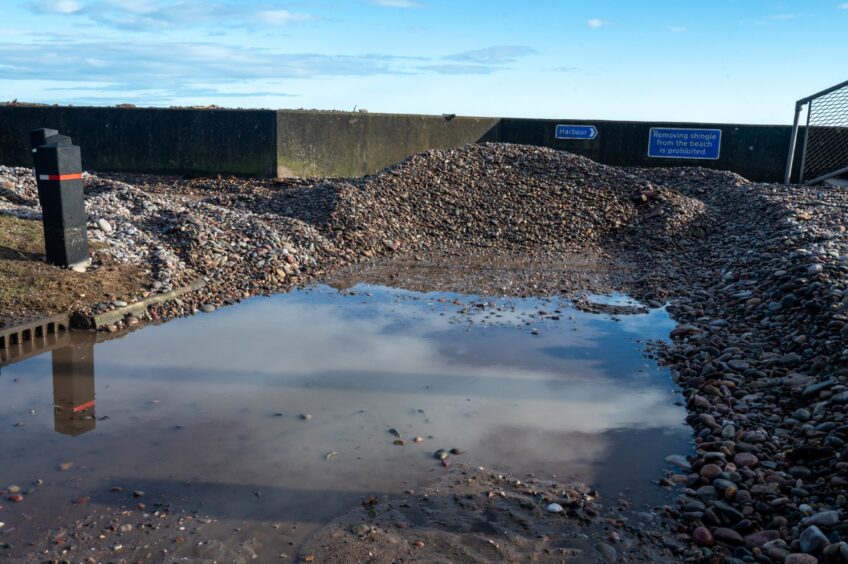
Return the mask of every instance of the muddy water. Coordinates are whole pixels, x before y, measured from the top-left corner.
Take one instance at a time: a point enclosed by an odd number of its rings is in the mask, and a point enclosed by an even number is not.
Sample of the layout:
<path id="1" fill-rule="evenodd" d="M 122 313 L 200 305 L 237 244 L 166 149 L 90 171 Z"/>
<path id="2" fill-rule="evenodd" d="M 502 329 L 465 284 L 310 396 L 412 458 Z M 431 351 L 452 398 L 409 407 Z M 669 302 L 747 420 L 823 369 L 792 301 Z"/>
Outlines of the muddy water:
<path id="1" fill-rule="evenodd" d="M 640 339 L 663 338 L 674 325 L 662 310 L 616 318 L 577 311 L 565 300 L 513 299 L 486 300 L 449 294 L 425 294 L 361 285 L 343 293 L 322 285 L 148 328 L 98 345 L 79 337 L 52 351 L 3 368 L 0 380 L 0 488 L 14 484 L 24 489 L 22 503 L 1 502 L 0 557 L 25 558 L 36 550 L 83 555 L 90 544 L 128 559 L 176 556 L 245 559 L 291 556 L 310 533 L 370 495 L 389 495 L 419 488 L 445 471 L 431 455 L 438 448 L 465 450 L 449 460 L 541 477 L 575 477 L 595 486 L 611 505 L 622 494 L 640 508 L 667 501 L 666 493 L 650 483 L 661 475 L 666 454 L 687 452 L 689 431 L 668 374 L 646 359 Z M 389 429 L 396 429 L 406 443 L 399 447 Z"/>

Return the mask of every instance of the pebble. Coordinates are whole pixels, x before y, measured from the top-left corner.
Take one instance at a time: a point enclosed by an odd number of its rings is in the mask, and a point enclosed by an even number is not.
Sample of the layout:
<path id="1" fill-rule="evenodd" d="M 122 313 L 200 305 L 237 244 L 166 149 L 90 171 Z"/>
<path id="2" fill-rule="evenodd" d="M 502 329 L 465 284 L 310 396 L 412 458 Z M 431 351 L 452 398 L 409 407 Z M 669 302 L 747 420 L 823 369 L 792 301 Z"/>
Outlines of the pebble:
<path id="1" fill-rule="evenodd" d="M 827 528 L 835 526 L 839 521 L 839 512 L 834 510 L 828 510 L 830 511 L 825 511 L 814 514 L 804 519 L 801 524 L 805 526 L 814 525 L 818 527 L 825 527 Z"/>
<path id="2" fill-rule="evenodd" d="M 565 510 L 564 509 L 560 504 L 556 503 L 551 503 L 546 506 L 546 510 L 551 513 L 561 513 Z"/>
<path id="3" fill-rule="evenodd" d="M 308 421 L 312 419 L 312 415 L 308 413 L 303 413 L 305 414 L 300 414 L 299 417 L 301 420 Z"/>
<path id="4" fill-rule="evenodd" d="M 97 220 L 97 225 L 101 231 L 108 234 L 112 232 L 113 228 L 111 224 L 106 220 L 102 218 Z"/>
<path id="5" fill-rule="evenodd" d="M 371 527 L 367 524 L 361 523 L 352 527 L 352 532 L 356 535 L 361 537 L 365 536 L 371 532 Z"/>
<path id="6" fill-rule="evenodd" d="M 828 539 L 818 527 L 813 525 L 806 528 L 800 536 L 799 540 L 801 551 L 808 554 L 815 553 L 822 549 L 830 543 Z"/>
<path id="7" fill-rule="evenodd" d="M 715 544 L 715 540 L 713 534 L 705 527 L 701 526 L 694 529 L 692 533 L 692 539 L 694 543 L 698 546 L 705 547 L 711 547 Z"/>
<path id="8" fill-rule="evenodd" d="M 816 557 L 810 554 L 796 553 L 791 553 L 786 556 L 782 564 L 816 564 L 820 561 Z"/>
<path id="9" fill-rule="evenodd" d="M 205 313 L 211 313 L 215 311 L 216 309 L 214 305 L 206 303 L 208 304 L 205 304 L 201 305 L 201 311 Z"/>
<path id="10" fill-rule="evenodd" d="M 741 535 L 736 531 L 732 529 L 724 527 L 719 527 L 712 530 L 713 535 L 716 541 L 727 544 L 734 545 L 743 544 L 744 541 Z"/>
<path id="11" fill-rule="evenodd" d="M 597 544 L 597 548 L 605 562 L 612 563 L 618 561 L 618 554 L 615 548 L 607 543 L 602 542 Z"/>
<path id="12" fill-rule="evenodd" d="M 665 458 L 666 462 L 683 470 L 688 472 L 692 470 L 692 467 L 684 455 L 670 455 Z"/>
<path id="13" fill-rule="evenodd" d="M 757 457 L 754 454 L 746 452 L 741 452 L 736 454 L 733 459 L 735 464 L 740 467 L 747 467 L 752 468 L 756 466 L 759 461 Z"/>

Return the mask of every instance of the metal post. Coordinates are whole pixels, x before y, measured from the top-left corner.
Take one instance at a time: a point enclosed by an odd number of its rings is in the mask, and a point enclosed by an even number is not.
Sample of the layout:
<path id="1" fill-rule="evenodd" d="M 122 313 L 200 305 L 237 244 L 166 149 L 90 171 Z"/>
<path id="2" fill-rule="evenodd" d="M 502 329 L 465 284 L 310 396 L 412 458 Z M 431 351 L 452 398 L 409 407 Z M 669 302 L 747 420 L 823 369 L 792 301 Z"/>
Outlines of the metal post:
<path id="1" fill-rule="evenodd" d="M 86 227 L 87 216 L 85 211 L 80 148 L 71 144 L 70 138 L 57 134 L 55 130 L 41 129 L 31 132 L 31 140 L 33 144 L 43 141 L 40 145 L 35 146 L 34 160 L 39 199 L 41 204 L 47 261 L 55 265 L 72 268 L 86 267 L 89 263 L 89 253 Z"/>
<path id="2" fill-rule="evenodd" d="M 799 184 L 804 184 L 804 169 L 806 161 L 808 142 L 811 134 L 810 127 L 810 119 L 812 112 L 813 100 L 809 100 L 807 108 L 807 117 L 805 129 L 805 132 L 799 176 Z"/>
<path id="3" fill-rule="evenodd" d="M 796 102 L 794 119 L 793 124 L 788 155 L 784 180 L 784 184 L 788 186 L 791 182 L 791 178 L 797 142 L 800 114 L 803 106 L 800 102 Z"/>

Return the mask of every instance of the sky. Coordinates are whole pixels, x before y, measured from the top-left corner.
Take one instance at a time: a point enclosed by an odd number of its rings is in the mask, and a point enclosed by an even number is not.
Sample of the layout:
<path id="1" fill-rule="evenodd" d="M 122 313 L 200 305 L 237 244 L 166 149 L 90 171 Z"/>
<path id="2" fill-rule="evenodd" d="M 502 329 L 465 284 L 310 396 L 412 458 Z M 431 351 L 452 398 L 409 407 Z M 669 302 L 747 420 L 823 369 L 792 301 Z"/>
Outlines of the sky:
<path id="1" fill-rule="evenodd" d="M 759 123 L 791 123 L 795 100 L 848 79 L 848 0 L 485 0 L 0 0 L 0 100 L 82 105 L 192 106 L 197 105 L 255 108 L 298 108 L 513 117 Z"/>

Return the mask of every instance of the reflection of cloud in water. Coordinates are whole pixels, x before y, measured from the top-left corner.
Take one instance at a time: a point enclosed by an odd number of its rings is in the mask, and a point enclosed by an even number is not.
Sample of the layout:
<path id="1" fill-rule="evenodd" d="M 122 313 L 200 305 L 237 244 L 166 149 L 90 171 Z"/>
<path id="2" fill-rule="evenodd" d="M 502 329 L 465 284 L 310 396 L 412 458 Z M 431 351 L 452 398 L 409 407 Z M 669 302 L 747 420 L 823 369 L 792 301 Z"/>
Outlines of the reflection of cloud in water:
<path id="1" fill-rule="evenodd" d="M 662 309 L 658 309 L 646 314 L 625 315 L 619 316 L 617 324 L 620 329 L 625 332 L 636 335 L 644 339 L 665 339 L 676 324 Z"/>
<path id="2" fill-rule="evenodd" d="M 496 363 L 482 366 L 479 357 L 446 354 L 443 341 L 464 340 L 465 328 L 450 324 L 448 317 L 427 311 L 421 301 L 370 300 L 366 306 L 356 297 L 329 295 L 330 303 L 314 302 L 327 299 L 327 293 L 316 294 L 253 300 L 239 307 L 171 324 L 109 344 L 112 370 L 113 376 L 138 370 L 153 379 L 159 373 L 171 379 L 172 393 L 185 386 L 185 395 L 199 395 L 191 374 L 207 374 L 219 390 L 200 392 L 212 401 L 227 402 L 242 391 L 249 395 L 278 386 L 303 386 L 303 379 L 319 389 L 340 391 L 350 406 L 367 399 L 391 402 L 421 394 L 450 398 L 472 396 L 487 404 L 478 417 L 487 424 L 497 425 L 507 409 L 512 425 L 595 433 L 618 427 L 678 427 L 681 415 L 670 403 L 667 390 L 642 380 L 637 388 L 607 374 L 593 357 L 561 359 L 548 367 L 522 366 L 522 356 L 539 355 L 528 347 L 515 359 L 497 359 Z M 593 337 L 603 332 L 582 323 L 579 337 L 566 328 L 546 332 L 532 344 L 543 345 L 546 341 L 567 347 L 596 347 Z M 510 402 L 520 402 L 520 408 L 509 408 Z"/>

